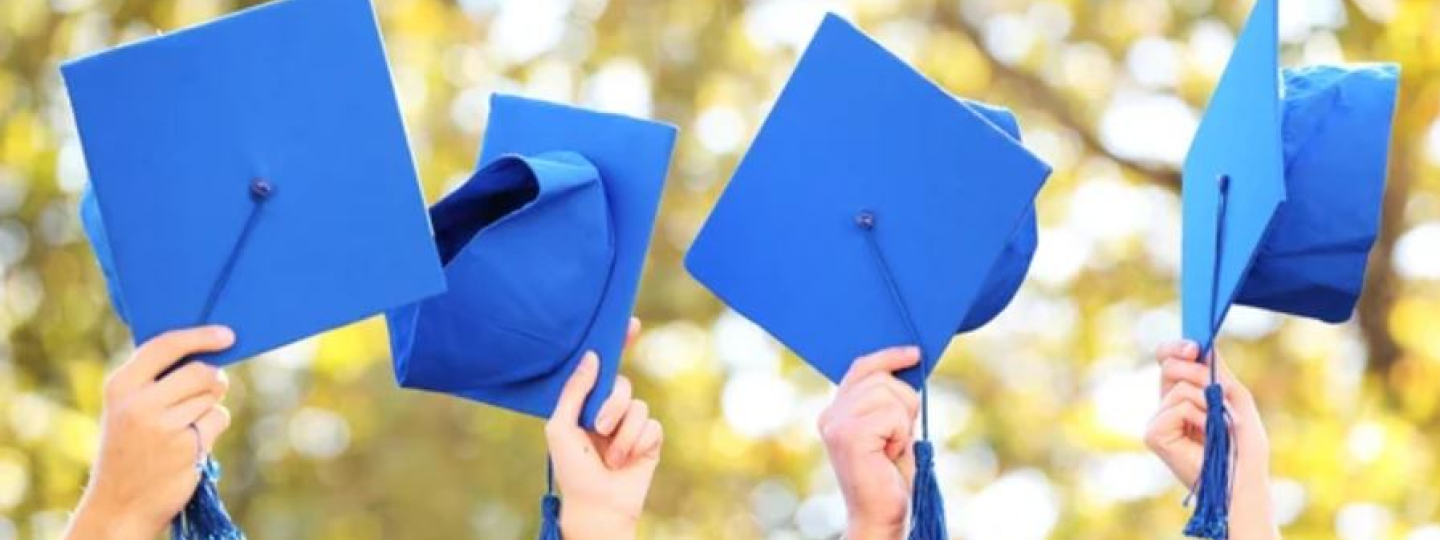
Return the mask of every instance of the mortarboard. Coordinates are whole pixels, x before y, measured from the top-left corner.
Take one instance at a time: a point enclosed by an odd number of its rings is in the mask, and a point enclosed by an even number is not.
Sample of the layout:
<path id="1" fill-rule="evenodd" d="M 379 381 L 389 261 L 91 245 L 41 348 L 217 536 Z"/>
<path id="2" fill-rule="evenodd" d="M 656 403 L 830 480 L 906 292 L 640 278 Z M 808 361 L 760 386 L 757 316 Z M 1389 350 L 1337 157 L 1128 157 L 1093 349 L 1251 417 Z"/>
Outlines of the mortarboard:
<path id="1" fill-rule="evenodd" d="M 677 131 L 670 125 L 512 96 L 494 95 L 477 172 L 430 210 L 450 291 L 388 313 L 396 376 L 402 386 L 449 393 L 543 418 L 549 416 L 564 384 L 585 351 L 594 350 L 600 358 L 600 378 L 585 407 L 582 421 L 588 428 L 613 385 Z"/>
<path id="2" fill-rule="evenodd" d="M 565 383 L 586 351 L 595 351 L 601 362 L 597 385 L 586 400 L 581 423 L 593 428 L 596 413 L 612 390 L 676 136 L 675 128 L 666 124 L 498 94 L 491 99 L 489 118 L 477 172 L 430 209 L 449 292 L 388 312 L 395 373 L 401 386 L 447 393 L 544 418 L 551 414 Z M 543 500 L 542 538 L 558 537 L 559 502 L 551 480 Z"/>
<path id="3" fill-rule="evenodd" d="M 836 15 L 824 20 L 686 257 L 688 271 L 727 304 L 765 329 L 832 381 L 839 381 L 856 357 L 889 346 L 912 343 L 921 347 L 921 365 L 898 374 L 918 388 L 955 333 L 979 327 L 1005 307 L 1023 278 L 1036 245 L 1033 200 L 1051 169 L 1019 144 L 1017 122 L 1007 111 L 956 99 Z M 931 450 L 924 440 L 915 446 L 920 467 L 912 510 L 915 530 L 943 538 L 943 521 L 932 476 L 926 481 Z"/>
<path id="4" fill-rule="evenodd" d="M 1338 323 L 1350 317 L 1362 287 L 1368 254 L 1378 232 L 1380 204 L 1384 188 L 1391 123 L 1397 92 L 1398 67 L 1392 65 L 1320 66 L 1279 71 L 1277 1 L 1257 1 L 1201 123 L 1184 165 L 1182 295 L 1184 336 L 1200 344 L 1201 359 L 1208 359 L 1229 306 L 1239 304 Z M 1197 507 L 1185 534 L 1206 538 L 1227 538 L 1229 444 L 1220 386 L 1213 384 L 1206 391 L 1211 420 L 1207 426 L 1205 462 L 1197 489 Z"/>
<path id="5" fill-rule="evenodd" d="M 367 0 L 281 0 L 200 25 L 68 62 L 61 68 L 70 96 L 90 176 L 90 190 L 82 198 L 80 213 L 120 317 L 128 324 L 137 344 L 170 329 L 212 323 L 233 327 L 238 340 L 229 350 L 196 358 L 222 366 L 302 338 L 445 290 L 373 10 Z M 206 535 L 206 516 L 193 514 L 194 499 L 176 522 L 177 536 Z M 207 480 L 199 491 L 214 490 Z"/>

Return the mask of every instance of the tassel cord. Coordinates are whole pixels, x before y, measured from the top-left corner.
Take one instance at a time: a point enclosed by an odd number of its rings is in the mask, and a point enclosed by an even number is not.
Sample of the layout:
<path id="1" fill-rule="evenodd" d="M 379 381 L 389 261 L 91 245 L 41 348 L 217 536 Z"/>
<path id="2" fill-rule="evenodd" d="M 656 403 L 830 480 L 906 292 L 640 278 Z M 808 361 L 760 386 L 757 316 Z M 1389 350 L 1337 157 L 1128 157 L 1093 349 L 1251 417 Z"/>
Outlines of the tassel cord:
<path id="1" fill-rule="evenodd" d="M 218 489 L 218 484 L 221 474 L 220 466 L 212 456 L 204 455 L 198 458 L 196 466 L 201 476 L 194 493 L 180 513 L 172 520 L 171 535 L 173 540 L 245 540 L 245 535 L 233 521 L 224 507 Z M 252 180 L 249 186 L 249 197 L 253 204 L 231 250 L 214 281 L 201 311 L 198 324 L 203 325 L 209 322 L 258 223 L 263 206 L 275 193 L 274 186 L 259 178 Z M 194 360 L 187 357 L 166 370 L 161 377 Z"/>
<path id="2" fill-rule="evenodd" d="M 944 540 L 948 537 L 942 498 L 934 471 L 934 449 L 929 439 L 927 378 L 929 373 L 929 356 L 921 341 L 921 335 L 912 317 L 887 259 L 874 231 L 877 223 L 874 212 L 863 211 L 856 216 L 856 225 L 861 229 L 896 309 L 914 344 L 920 348 L 921 437 L 914 445 L 916 469 L 912 490 L 909 540 Z"/>
<path id="3" fill-rule="evenodd" d="M 1202 346 L 1200 358 L 1208 363 L 1210 383 L 1205 389 L 1207 408 L 1203 459 L 1200 474 L 1186 499 L 1186 505 L 1193 499 L 1196 503 L 1194 512 L 1184 531 L 1187 536 L 1212 540 L 1228 540 L 1229 505 L 1233 488 L 1232 465 L 1238 458 L 1229 433 L 1231 418 L 1225 407 L 1223 388 L 1220 383 L 1217 357 L 1214 352 L 1215 335 L 1218 331 L 1216 304 L 1219 298 L 1211 297 L 1209 308 L 1209 323 L 1212 329 L 1210 340 Z M 1212 272 L 1212 281 L 1218 289 L 1224 250 L 1224 234 L 1227 215 L 1230 177 L 1223 175 L 1218 179 L 1219 195 L 1215 235 L 1216 255 Z"/>

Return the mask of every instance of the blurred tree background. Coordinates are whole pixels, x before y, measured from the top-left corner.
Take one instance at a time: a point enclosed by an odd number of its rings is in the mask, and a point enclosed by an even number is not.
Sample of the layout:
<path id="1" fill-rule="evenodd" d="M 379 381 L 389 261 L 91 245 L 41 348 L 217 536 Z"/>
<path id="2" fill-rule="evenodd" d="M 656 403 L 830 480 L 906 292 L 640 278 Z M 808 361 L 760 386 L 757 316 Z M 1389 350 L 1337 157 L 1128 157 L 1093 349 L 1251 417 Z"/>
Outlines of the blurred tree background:
<path id="1" fill-rule="evenodd" d="M 376 0 L 416 160 L 431 201 L 472 170 L 491 91 L 516 92 L 671 121 L 683 130 L 637 310 L 648 327 L 624 368 L 668 429 L 665 453 L 643 525 L 645 537 L 669 539 L 834 538 L 843 524 L 843 507 L 812 425 L 830 392 L 826 382 L 698 286 L 680 266 L 683 254 L 825 10 L 838 10 L 955 94 L 1008 105 L 1021 116 L 1028 145 L 1057 169 L 1039 200 L 1043 242 L 1029 280 L 1014 304 L 993 325 L 955 341 L 933 387 L 941 474 L 956 539 L 1176 539 L 1185 519 L 1184 493 L 1139 439 L 1157 400 L 1158 371 L 1149 353 L 1179 332 L 1176 281 L 1179 257 L 1178 166 L 1251 2 L 1244 0 L 684 0 Z M 1356 322 L 1335 327 L 1241 309 L 1228 322 L 1224 353 L 1261 402 L 1274 447 L 1274 497 L 1287 539 L 1440 540 L 1440 122 L 1440 4 L 1431 0 L 1281 0 L 1285 63 L 1391 60 L 1405 67 L 1383 227 Z M 199 22 L 257 2 L 226 0 L 5 0 L 0 3 L 0 355 L 0 540 L 55 538 L 83 486 L 96 445 L 99 386 L 105 371 L 129 353 L 128 333 L 114 317 L 73 208 L 87 176 L 57 64 L 63 60 Z M 231 508 L 255 539 L 532 538 L 544 477 L 541 422 L 449 398 L 395 389 L 382 322 L 371 320 L 275 351 L 232 370 L 234 424 L 218 451 L 228 470 L 222 486 Z"/>

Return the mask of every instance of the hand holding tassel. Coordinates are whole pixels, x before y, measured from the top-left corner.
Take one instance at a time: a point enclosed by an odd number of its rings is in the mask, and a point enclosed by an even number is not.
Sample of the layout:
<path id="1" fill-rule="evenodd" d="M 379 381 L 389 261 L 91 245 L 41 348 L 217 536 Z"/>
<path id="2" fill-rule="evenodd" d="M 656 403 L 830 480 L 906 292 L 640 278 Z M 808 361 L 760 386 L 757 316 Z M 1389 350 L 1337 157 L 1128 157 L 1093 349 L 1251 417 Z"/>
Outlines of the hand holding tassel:
<path id="1" fill-rule="evenodd" d="M 1190 532 L 1209 534 L 1224 533 L 1232 540 L 1267 540 L 1279 538 L 1271 508 L 1269 488 L 1269 443 L 1256 404 L 1248 389 L 1241 385 L 1217 355 L 1218 390 L 1206 392 L 1210 385 L 1210 367 L 1199 361 L 1199 348 L 1195 343 L 1184 342 L 1163 345 L 1155 355 L 1163 370 L 1160 387 L 1161 403 L 1147 430 L 1145 444 L 1164 462 L 1180 482 L 1190 489 L 1203 481 L 1202 471 L 1206 458 L 1206 430 L 1211 427 L 1212 402 L 1219 401 L 1228 415 L 1227 423 L 1217 427 L 1227 428 L 1229 484 L 1225 492 L 1229 497 L 1227 530 L 1194 530 Z"/>
<path id="2" fill-rule="evenodd" d="M 222 327 L 202 327 L 165 333 L 139 346 L 131 358 L 111 373 L 105 384 L 100 449 L 83 497 L 67 528 L 65 539 L 108 538 L 121 540 L 157 538 L 195 493 L 203 471 L 196 468 L 197 460 L 210 452 L 218 437 L 230 426 L 229 412 L 220 404 L 230 386 L 222 370 L 202 363 L 190 363 L 156 380 L 162 374 L 182 359 L 195 354 L 225 350 L 235 341 L 232 331 Z"/>
<path id="3" fill-rule="evenodd" d="M 565 386 L 550 420 L 546 423 L 546 438 L 553 466 L 553 479 L 559 493 L 548 493 L 542 502 L 544 515 L 541 526 L 541 540 L 557 539 L 562 535 L 567 540 L 628 540 L 636 537 L 638 523 L 661 453 L 663 430 L 661 424 L 650 416 L 646 402 L 632 397 L 632 385 L 624 376 L 618 377 L 609 398 L 602 405 L 596 417 L 596 432 L 586 432 L 579 423 L 585 400 L 598 379 L 599 360 L 592 352 L 586 354 Z M 639 329 L 638 321 L 632 320 L 629 340 L 633 340 Z"/>
<path id="4" fill-rule="evenodd" d="M 913 429 L 920 410 L 920 396 L 913 388 L 893 375 L 897 371 L 916 365 L 919 361 L 919 350 L 913 347 L 897 347 L 872 354 L 856 361 L 839 385 L 831 403 L 819 418 L 818 426 L 830 463 L 838 478 L 848 511 L 846 540 L 899 540 L 904 536 L 916 468 Z"/>

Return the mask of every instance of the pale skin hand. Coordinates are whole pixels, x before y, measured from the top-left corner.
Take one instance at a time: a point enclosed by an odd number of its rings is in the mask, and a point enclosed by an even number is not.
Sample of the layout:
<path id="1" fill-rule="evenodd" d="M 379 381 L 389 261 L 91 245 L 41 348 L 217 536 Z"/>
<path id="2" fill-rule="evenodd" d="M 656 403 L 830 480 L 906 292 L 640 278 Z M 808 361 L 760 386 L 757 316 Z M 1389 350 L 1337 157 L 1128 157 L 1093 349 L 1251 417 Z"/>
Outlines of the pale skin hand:
<path id="1" fill-rule="evenodd" d="M 232 331 L 222 327 L 205 327 L 168 332 L 141 345 L 129 360 L 111 373 L 105 384 L 101 444 L 85 493 L 66 530 L 65 540 L 135 540 L 156 538 L 190 498 L 200 478 L 195 466 L 199 455 L 210 452 L 216 439 L 230 424 L 229 412 L 219 404 L 228 390 L 228 381 L 221 370 L 203 363 L 193 362 L 156 381 L 156 377 L 185 356 L 226 349 L 235 341 Z M 192 423 L 200 433 L 198 441 Z"/>
<path id="2" fill-rule="evenodd" d="M 834 399 L 819 418 L 818 427 L 832 467 L 837 475 L 848 512 L 846 540 L 899 540 L 904 534 L 915 469 L 913 429 L 920 405 L 919 395 L 913 388 L 893 375 L 896 371 L 913 366 L 919 361 L 919 349 L 912 347 L 900 347 L 880 351 L 857 360 L 839 385 Z"/>
<path id="3" fill-rule="evenodd" d="M 591 352 L 586 354 L 564 388 L 554 411 L 545 428 L 546 437 L 562 502 L 560 524 L 563 536 L 568 540 L 625 540 L 636 538 L 638 521 L 661 454 L 663 431 L 659 421 L 650 418 L 646 402 L 632 398 L 632 386 L 624 376 L 618 377 L 610 396 L 601 407 L 596 419 L 596 433 L 587 432 L 578 425 L 585 400 L 596 383 L 599 368 L 597 355 Z M 639 321 L 632 319 L 627 344 L 639 333 Z"/>
<path id="4" fill-rule="evenodd" d="M 1178 342 L 1161 346 L 1155 355 L 1162 367 L 1161 395 L 1162 401 L 1159 412 L 1152 419 L 1145 437 L 1146 444 L 1167 465 L 1178 480 L 1187 486 L 1194 486 L 1199 476 L 1203 459 L 1207 404 L 1203 392 L 1210 382 L 1208 365 L 1198 362 L 1199 347 L 1193 342 Z M 1274 521 L 1269 482 L 1270 447 L 1254 398 L 1237 380 L 1217 355 L 1220 381 L 1231 418 L 1230 428 L 1235 454 L 1229 528 L 1231 540 L 1278 540 L 1280 535 Z"/>

